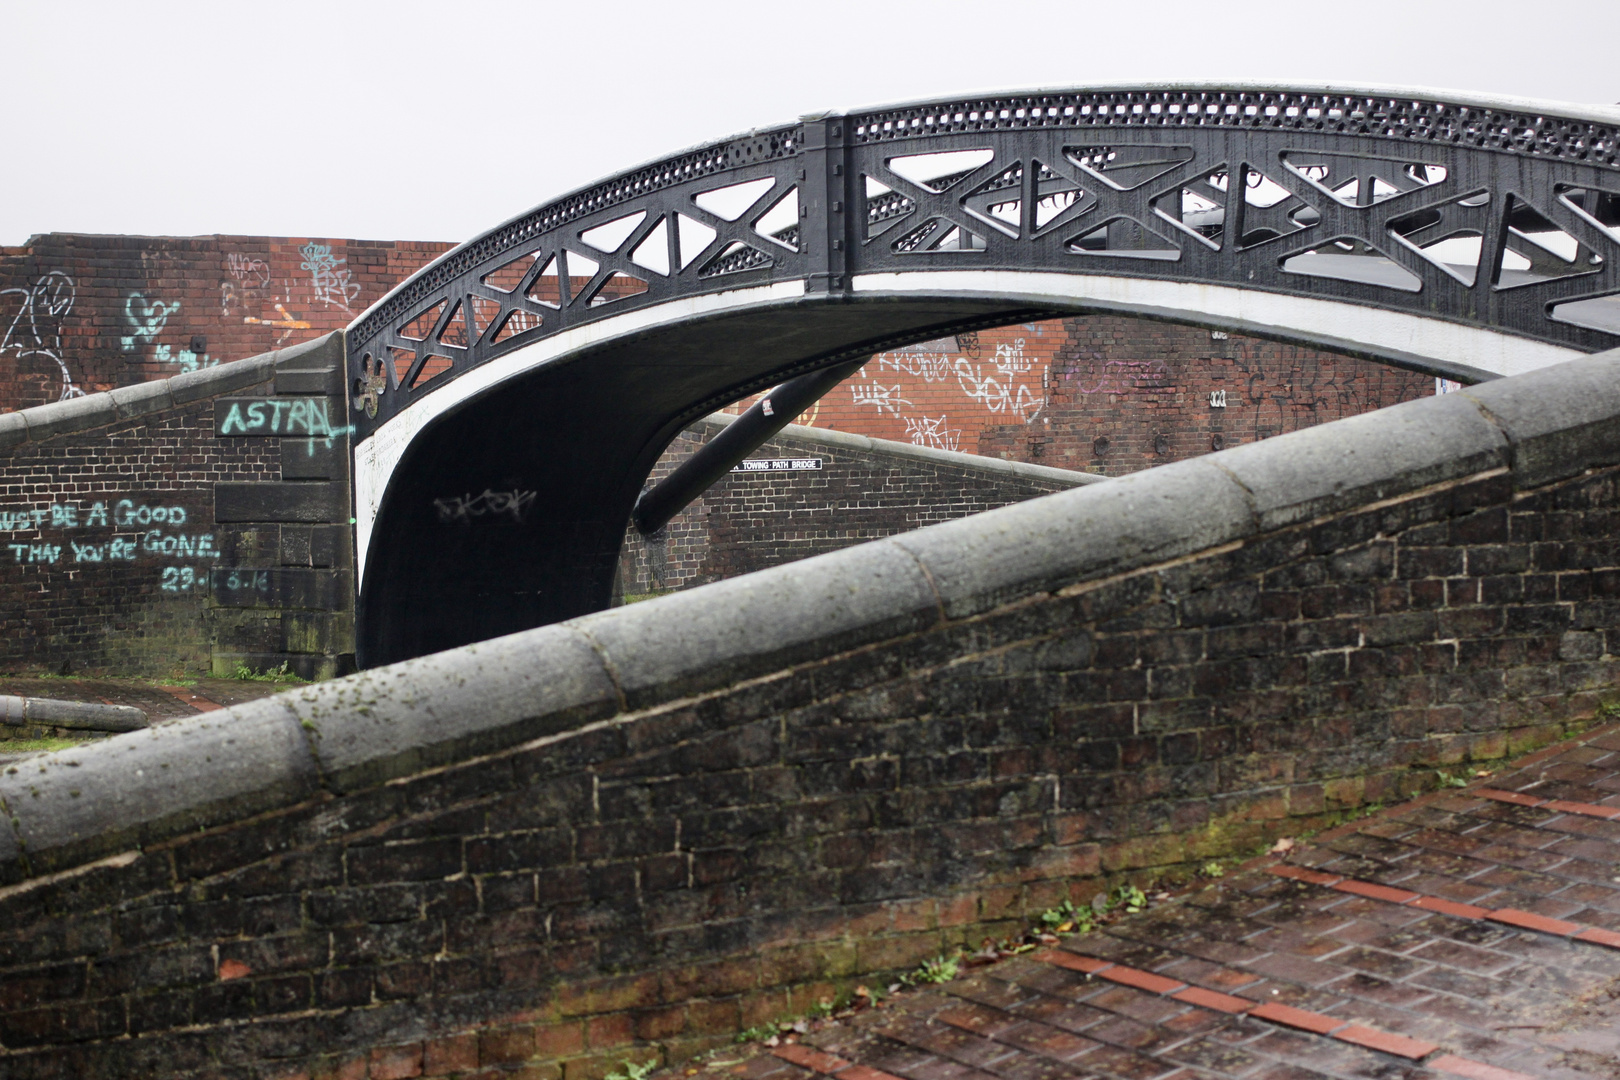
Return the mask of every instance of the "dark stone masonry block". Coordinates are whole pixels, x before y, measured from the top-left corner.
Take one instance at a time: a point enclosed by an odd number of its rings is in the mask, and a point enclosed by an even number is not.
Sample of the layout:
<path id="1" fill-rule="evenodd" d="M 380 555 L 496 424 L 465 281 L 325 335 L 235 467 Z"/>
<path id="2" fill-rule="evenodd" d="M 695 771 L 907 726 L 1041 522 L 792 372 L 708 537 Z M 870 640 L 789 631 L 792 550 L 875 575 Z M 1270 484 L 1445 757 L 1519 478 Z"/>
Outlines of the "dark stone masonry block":
<path id="1" fill-rule="evenodd" d="M 348 496 L 344 485 L 336 483 L 305 482 L 301 483 L 258 483 L 244 484 L 222 483 L 215 486 L 215 519 L 223 523 L 274 522 L 323 522 L 346 521 L 349 515 Z"/>

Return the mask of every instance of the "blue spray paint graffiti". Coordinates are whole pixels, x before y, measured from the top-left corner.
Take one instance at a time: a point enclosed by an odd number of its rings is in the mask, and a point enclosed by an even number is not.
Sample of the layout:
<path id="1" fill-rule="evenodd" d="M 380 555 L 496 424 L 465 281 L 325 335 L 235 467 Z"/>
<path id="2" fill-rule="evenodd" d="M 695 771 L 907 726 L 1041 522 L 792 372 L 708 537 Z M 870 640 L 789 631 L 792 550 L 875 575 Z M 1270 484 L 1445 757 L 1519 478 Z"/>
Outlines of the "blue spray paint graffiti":
<path id="1" fill-rule="evenodd" d="M 164 328 L 169 317 L 180 309 L 181 304 L 177 302 L 170 304 L 164 301 L 147 301 L 143 294 L 133 291 L 126 299 L 125 318 L 131 328 L 131 334 L 120 338 L 123 351 L 129 352 L 147 344 L 155 343 L 155 338 Z"/>
<path id="2" fill-rule="evenodd" d="M 171 345 L 157 345 L 153 358 L 159 363 L 177 363 L 182 373 L 218 366 L 219 360 L 213 359 L 206 353 L 199 356 L 189 349 L 182 348 L 176 353 L 171 353 Z"/>
<path id="3" fill-rule="evenodd" d="M 219 560 L 223 553 L 217 546 L 214 534 L 182 531 L 190 515 L 185 507 L 123 499 L 0 508 L 0 532 L 42 532 L 47 529 L 70 531 L 100 529 L 119 530 L 123 533 L 98 538 L 79 534 L 48 538 L 42 535 L 0 544 L 0 549 L 9 552 L 14 564 L 46 566 L 121 563 Z M 171 593 L 204 588 L 208 575 L 192 567 L 167 565 L 160 571 L 160 589 Z"/>

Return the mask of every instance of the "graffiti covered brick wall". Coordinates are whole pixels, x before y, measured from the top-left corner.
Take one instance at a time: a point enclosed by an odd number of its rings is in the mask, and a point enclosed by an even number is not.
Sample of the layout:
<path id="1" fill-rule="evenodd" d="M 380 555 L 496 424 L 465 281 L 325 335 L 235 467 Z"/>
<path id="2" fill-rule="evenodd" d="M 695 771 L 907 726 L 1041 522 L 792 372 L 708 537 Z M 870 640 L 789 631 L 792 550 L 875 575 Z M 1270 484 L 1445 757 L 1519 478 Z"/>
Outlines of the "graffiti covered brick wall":
<path id="1" fill-rule="evenodd" d="M 353 667 L 348 425 L 343 424 L 341 336 L 329 335 L 320 341 L 116 393 L 98 393 L 4 417 L 0 437 L 5 483 L 0 490 L 0 669 L 71 670 L 171 677 L 286 666 L 304 677 L 336 674 Z"/>
<path id="2" fill-rule="evenodd" d="M 271 438 L 212 441 L 213 404 L 204 400 L 100 431 L 60 437 L 15 448 L 7 460 L 5 495 L 0 515 L 0 663 L 17 666 L 175 675 L 207 673 L 215 629 L 208 602 L 213 569 L 231 564 L 244 540 L 215 521 L 214 484 L 280 479 L 279 451 Z"/>
<path id="3" fill-rule="evenodd" d="M 0 248 L 0 409 L 18 409 L 210 367 L 303 342 L 342 327 L 399 282 L 450 246 L 439 243 L 221 236 L 187 238 L 45 234 L 18 248 Z"/>
<path id="4" fill-rule="evenodd" d="M 1434 393 L 1434 378 L 1339 354 L 1187 326 L 1116 316 L 1083 316 L 1023 324 L 945 338 L 879 354 L 795 422 L 918 445 L 1114 476 L 1285 433 Z"/>

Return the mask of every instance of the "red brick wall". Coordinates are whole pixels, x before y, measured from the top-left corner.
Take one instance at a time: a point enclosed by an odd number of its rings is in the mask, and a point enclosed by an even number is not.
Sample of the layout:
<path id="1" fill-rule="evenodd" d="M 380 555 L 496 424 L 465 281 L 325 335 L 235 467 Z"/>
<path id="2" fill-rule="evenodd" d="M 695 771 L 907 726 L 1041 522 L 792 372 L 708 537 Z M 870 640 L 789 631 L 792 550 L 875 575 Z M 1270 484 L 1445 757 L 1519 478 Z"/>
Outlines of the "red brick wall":
<path id="1" fill-rule="evenodd" d="M 46 234 L 19 248 L 0 248 L 0 409 L 11 410 L 178 374 L 309 340 L 346 325 L 401 280 L 451 246 L 443 243 L 221 236 L 183 238 Z"/>
<path id="2" fill-rule="evenodd" d="M 1360 413 L 1434 393 L 1435 379 L 1375 363 L 1250 337 L 1221 335 L 1200 328 L 1115 316 L 1087 316 L 1010 326 L 883 353 L 795 421 L 864 435 L 1072 469 L 1118 475 Z"/>

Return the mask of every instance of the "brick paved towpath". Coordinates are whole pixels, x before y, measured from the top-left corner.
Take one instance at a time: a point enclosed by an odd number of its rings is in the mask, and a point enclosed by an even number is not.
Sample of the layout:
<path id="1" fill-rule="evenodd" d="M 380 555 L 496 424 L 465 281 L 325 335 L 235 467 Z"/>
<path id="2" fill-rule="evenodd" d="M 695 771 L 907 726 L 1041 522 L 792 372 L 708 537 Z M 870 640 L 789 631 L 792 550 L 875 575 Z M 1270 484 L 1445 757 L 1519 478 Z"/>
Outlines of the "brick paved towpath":
<path id="1" fill-rule="evenodd" d="M 1620 1078 L 1620 726 L 1611 726 L 1523 759 L 1498 775 L 1389 809 L 1254 864 L 1210 887 L 1047 949 L 1010 959 L 797 1037 L 796 1041 L 697 1070 L 697 1080 L 1086 1080 L 1241 1080 Z"/>

